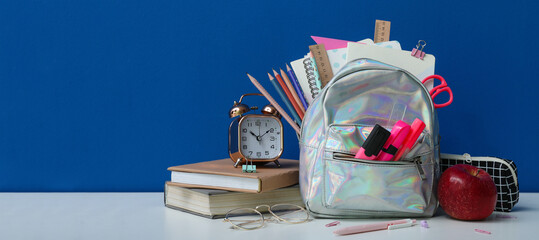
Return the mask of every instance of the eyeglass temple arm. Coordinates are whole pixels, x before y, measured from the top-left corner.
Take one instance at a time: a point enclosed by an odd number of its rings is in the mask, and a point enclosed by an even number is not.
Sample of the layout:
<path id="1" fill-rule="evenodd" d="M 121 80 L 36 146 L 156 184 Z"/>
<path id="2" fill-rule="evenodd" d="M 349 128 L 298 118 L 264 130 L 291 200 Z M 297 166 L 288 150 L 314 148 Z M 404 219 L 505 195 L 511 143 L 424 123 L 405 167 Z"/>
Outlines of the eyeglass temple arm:
<path id="1" fill-rule="evenodd" d="M 256 222 L 264 221 L 265 220 L 261 217 L 260 219 L 256 220 L 236 220 L 224 219 L 224 221 L 231 222 L 231 223 L 233 222 L 237 222 L 241 221 L 242 223 L 237 224 L 235 223 L 233 224 L 239 227 L 243 226 L 244 225 Z"/>

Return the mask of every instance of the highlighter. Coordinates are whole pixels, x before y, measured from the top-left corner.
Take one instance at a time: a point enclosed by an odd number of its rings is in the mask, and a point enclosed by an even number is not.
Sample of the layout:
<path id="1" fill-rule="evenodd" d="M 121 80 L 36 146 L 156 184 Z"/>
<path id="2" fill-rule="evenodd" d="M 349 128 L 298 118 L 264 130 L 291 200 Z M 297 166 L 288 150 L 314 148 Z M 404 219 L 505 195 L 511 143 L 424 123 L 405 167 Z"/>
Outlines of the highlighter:
<path id="1" fill-rule="evenodd" d="M 378 160 L 383 161 L 390 161 L 401 147 L 408 134 L 410 130 L 410 125 L 400 120 L 392 127 L 391 134 L 384 146 L 381 153 L 379 155 Z"/>
<path id="2" fill-rule="evenodd" d="M 393 160 L 393 161 L 397 161 L 401 159 L 401 157 L 406 155 L 413 146 L 421 134 L 425 127 L 426 126 L 424 122 L 419 119 L 416 118 L 412 124 L 408 135 L 404 141 L 403 145 L 398 151 Z"/>
<path id="3" fill-rule="evenodd" d="M 370 160 L 376 160 L 385 143 L 390 136 L 390 132 L 384 128 L 377 124 L 376 124 L 358 152 L 355 156 L 355 158 Z"/>

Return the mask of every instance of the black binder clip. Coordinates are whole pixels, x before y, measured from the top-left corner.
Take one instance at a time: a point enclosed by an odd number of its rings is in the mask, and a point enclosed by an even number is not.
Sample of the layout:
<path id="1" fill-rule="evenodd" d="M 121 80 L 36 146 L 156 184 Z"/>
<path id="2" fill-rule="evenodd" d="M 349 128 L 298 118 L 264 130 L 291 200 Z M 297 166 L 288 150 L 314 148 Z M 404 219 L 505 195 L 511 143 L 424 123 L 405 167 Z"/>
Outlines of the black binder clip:
<path id="1" fill-rule="evenodd" d="M 424 59 L 425 53 L 426 52 L 423 52 L 424 47 L 426 46 L 426 42 L 423 40 L 419 40 L 417 46 L 416 44 L 416 48 L 413 48 L 412 53 L 411 51 L 411 56 L 413 56 L 422 60 Z"/>

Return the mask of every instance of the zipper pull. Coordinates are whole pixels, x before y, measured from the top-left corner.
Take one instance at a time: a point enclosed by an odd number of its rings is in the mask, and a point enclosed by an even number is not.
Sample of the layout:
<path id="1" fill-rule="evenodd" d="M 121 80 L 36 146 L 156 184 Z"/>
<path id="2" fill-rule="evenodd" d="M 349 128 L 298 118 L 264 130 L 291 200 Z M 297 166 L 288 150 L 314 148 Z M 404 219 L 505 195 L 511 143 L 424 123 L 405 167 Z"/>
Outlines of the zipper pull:
<path id="1" fill-rule="evenodd" d="M 415 159 L 414 157 L 414 162 L 416 165 L 416 169 L 417 167 L 418 173 L 419 175 L 422 180 L 426 180 L 426 176 L 424 171 L 421 165 L 422 164 L 421 157 L 416 157 Z"/>

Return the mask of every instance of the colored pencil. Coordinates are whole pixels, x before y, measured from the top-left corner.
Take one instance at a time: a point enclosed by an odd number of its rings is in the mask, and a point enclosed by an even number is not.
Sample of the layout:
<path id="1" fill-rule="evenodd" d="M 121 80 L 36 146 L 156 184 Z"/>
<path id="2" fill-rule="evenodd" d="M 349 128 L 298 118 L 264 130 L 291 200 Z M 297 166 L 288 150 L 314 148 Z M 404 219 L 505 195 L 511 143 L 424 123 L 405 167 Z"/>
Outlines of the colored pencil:
<path id="1" fill-rule="evenodd" d="M 303 119 L 304 116 L 298 105 L 295 101 L 291 93 L 288 89 L 281 76 L 273 69 L 273 71 L 275 78 L 278 82 L 281 88 L 285 94 L 285 96 L 288 101 L 292 106 L 296 113 L 300 118 L 301 119 Z"/>
<path id="2" fill-rule="evenodd" d="M 294 101 L 295 101 L 304 116 L 305 110 L 293 86 L 286 73 L 281 69 L 280 70 L 280 74 L 283 80 L 292 96 Z"/>
<path id="3" fill-rule="evenodd" d="M 294 121 L 284 110 L 275 100 L 265 89 L 256 79 L 247 73 L 247 75 L 253 84 L 279 112 L 296 132 L 298 134 L 300 134 L 300 130 L 298 126 Z"/>
<path id="4" fill-rule="evenodd" d="M 300 99 L 302 104 L 304 106 L 304 110 L 308 108 L 308 105 L 303 92 L 298 81 L 296 76 L 293 70 L 286 64 L 288 74 L 294 87 L 297 94 Z"/>
<path id="5" fill-rule="evenodd" d="M 298 124 L 301 124 L 301 119 L 295 110 L 291 103 L 288 99 L 284 92 L 279 85 L 276 80 L 272 77 L 270 73 L 268 73 L 268 78 L 269 76 L 270 81 L 280 96 L 282 100 L 285 104 L 289 110 L 291 115 L 295 119 Z"/>

